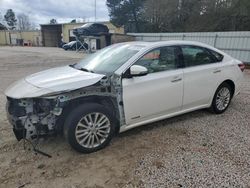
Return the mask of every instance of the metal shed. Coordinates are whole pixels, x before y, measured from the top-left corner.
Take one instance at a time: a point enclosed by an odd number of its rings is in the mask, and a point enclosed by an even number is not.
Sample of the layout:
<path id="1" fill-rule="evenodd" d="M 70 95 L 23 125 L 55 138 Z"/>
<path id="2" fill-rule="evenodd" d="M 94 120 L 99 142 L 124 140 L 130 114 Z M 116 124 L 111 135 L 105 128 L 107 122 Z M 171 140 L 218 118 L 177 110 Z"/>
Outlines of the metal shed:
<path id="1" fill-rule="evenodd" d="M 48 47 L 56 47 L 60 46 L 61 42 L 62 28 L 62 24 L 42 24 L 44 25 L 39 25 L 41 26 L 42 40 L 43 46 Z"/>

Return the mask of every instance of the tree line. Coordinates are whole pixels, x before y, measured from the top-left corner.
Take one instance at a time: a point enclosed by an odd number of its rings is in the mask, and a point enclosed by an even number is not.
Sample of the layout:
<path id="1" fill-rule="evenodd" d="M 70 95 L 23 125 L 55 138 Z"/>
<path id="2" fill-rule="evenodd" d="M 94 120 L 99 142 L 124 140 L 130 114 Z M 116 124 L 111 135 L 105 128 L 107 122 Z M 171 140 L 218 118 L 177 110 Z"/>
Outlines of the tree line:
<path id="1" fill-rule="evenodd" d="M 35 29 L 35 28 L 34 24 L 30 21 L 29 16 L 23 13 L 19 14 L 18 13 L 17 17 L 12 9 L 8 9 L 5 14 L 3 18 L 1 14 L 0 17 L 0 30 L 5 30 L 7 29 L 12 30 L 16 29 L 23 30 L 30 30 Z"/>
<path id="2" fill-rule="evenodd" d="M 21 13 L 16 16 L 15 12 L 11 9 L 8 9 L 3 17 L 0 12 L 0 30 L 24 30 L 34 30 L 35 28 L 35 24 L 30 20 L 29 16 L 23 13 Z M 57 24 L 57 20 L 53 18 L 49 21 L 49 24 Z"/>
<path id="3" fill-rule="evenodd" d="M 110 19 L 113 24 L 117 26 L 124 26 L 127 32 L 191 32 L 198 31 L 196 32 L 215 31 L 243 31 L 250 30 L 250 0 L 107 0 L 106 4 L 109 10 Z"/>

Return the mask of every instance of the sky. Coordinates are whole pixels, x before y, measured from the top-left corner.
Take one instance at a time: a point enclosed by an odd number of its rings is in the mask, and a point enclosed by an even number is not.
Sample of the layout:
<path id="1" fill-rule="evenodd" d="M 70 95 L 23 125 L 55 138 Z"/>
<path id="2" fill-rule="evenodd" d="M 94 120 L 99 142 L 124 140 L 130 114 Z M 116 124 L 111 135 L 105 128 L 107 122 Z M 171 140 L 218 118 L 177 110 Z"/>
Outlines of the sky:
<path id="1" fill-rule="evenodd" d="M 69 22 L 74 19 L 77 19 L 77 21 L 95 21 L 95 12 L 94 10 L 95 0 L 0 0 L 0 19 L 3 18 L 7 10 L 7 9 L 11 9 L 15 12 L 16 16 L 21 13 L 23 13 L 29 16 L 31 22 L 33 22 L 37 27 L 40 24 L 44 24 L 49 23 L 50 19 L 55 18 L 58 23 L 62 23 Z M 106 5 L 106 0 L 96 0 L 97 21 L 105 21 L 109 20 L 108 11 Z"/>

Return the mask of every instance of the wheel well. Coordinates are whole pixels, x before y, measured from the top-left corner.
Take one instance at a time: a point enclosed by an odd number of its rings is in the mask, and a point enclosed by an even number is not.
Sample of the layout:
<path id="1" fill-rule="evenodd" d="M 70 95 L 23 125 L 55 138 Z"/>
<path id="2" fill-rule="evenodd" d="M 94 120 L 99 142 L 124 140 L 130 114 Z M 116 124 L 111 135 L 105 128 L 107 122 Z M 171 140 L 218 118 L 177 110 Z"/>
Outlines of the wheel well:
<path id="1" fill-rule="evenodd" d="M 221 84 L 226 83 L 231 87 L 232 91 L 232 96 L 234 96 L 235 90 L 235 85 L 233 81 L 231 80 L 226 80 Z"/>
<path id="2" fill-rule="evenodd" d="M 63 127 L 65 120 L 72 109 L 76 108 L 76 107 L 85 103 L 95 103 L 100 104 L 110 109 L 110 110 L 115 118 L 117 126 L 118 132 L 119 130 L 119 110 L 116 101 L 116 99 L 114 98 L 102 96 L 90 96 L 86 97 L 83 97 L 75 99 L 70 101 L 63 107 L 63 111 L 61 115 L 59 117 L 56 124 L 57 124 L 56 128 L 57 132 L 62 133 Z"/>

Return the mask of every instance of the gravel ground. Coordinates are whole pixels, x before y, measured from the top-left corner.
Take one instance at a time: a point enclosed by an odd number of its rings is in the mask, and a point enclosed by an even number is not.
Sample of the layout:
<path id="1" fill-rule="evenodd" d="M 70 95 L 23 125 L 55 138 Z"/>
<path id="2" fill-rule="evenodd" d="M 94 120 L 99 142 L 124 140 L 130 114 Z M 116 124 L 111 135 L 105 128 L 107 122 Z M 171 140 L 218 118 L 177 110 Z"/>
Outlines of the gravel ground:
<path id="1" fill-rule="evenodd" d="M 250 187 L 250 83 L 250 71 L 245 71 L 244 87 L 240 95 L 234 98 L 228 111 L 221 115 L 213 115 L 205 110 L 201 110 L 141 127 L 131 130 L 116 137 L 106 149 L 89 155 L 84 155 L 77 153 L 71 149 L 63 138 L 59 137 L 46 140 L 39 144 L 40 149 L 52 155 L 52 158 L 47 158 L 29 151 L 29 144 L 24 150 L 22 143 L 16 141 L 6 118 L 4 106 L 6 101 L 3 92 L 10 83 L 28 74 L 49 68 L 76 62 L 84 56 L 80 53 L 66 52 L 56 48 L 42 48 L 0 47 L 0 175 L 0 188 L 17 187 L 22 186 L 26 188 L 41 187 L 58 187 L 69 188 L 92 187 L 164 187 Z"/>

